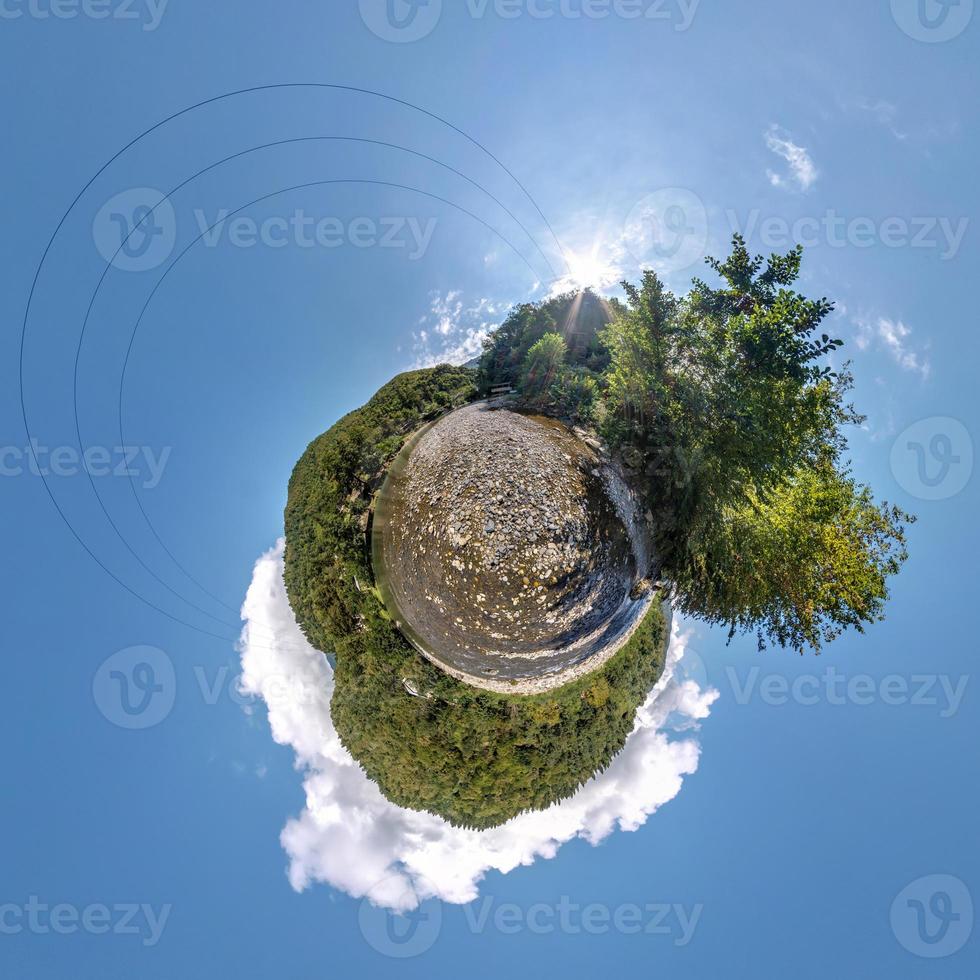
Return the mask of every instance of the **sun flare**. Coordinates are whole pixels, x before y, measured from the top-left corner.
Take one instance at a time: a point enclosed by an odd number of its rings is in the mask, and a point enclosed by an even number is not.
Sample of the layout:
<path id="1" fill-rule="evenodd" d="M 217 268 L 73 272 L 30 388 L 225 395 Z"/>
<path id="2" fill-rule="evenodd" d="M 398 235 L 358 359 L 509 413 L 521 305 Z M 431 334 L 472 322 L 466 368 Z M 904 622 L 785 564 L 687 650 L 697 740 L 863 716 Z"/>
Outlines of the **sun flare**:
<path id="1" fill-rule="evenodd" d="M 602 288 L 616 282 L 618 278 L 617 270 L 605 261 L 598 247 L 586 252 L 566 251 L 565 256 L 568 272 L 562 280 L 563 291 L 569 289 Z"/>

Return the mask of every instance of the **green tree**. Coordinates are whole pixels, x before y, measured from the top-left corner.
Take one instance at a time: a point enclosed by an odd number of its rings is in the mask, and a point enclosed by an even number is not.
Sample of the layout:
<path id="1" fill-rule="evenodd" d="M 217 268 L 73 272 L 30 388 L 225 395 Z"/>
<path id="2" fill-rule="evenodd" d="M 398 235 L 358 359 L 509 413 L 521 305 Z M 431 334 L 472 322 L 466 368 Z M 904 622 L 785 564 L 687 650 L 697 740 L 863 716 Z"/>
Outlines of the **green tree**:
<path id="1" fill-rule="evenodd" d="M 601 335 L 610 350 L 603 431 L 637 474 L 655 518 L 663 575 L 672 582 L 676 602 L 687 612 L 784 645 L 818 647 L 843 629 L 880 618 L 888 578 L 905 559 L 904 512 L 874 505 L 869 491 L 846 476 L 844 426 L 863 420 L 845 400 L 852 383 L 847 368 L 834 372 L 825 359 L 843 343 L 819 329 L 833 307 L 826 299 L 811 300 L 790 289 L 800 271 L 801 249 L 784 256 L 751 257 L 738 235 L 728 260 L 708 262 L 722 282 L 715 288 L 698 279 L 688 297 L 675 298 L 652 271 L 645 273 L 639 288 L 624 282 L 627 300 Z"/>
<path id="2" fill-rule="evenodd" d="M 567 352 L 567 344 L 560 334 L 552 332 L 543 335 L 529 350 L 522 365 L 519 381 L 519 390 L 524 397 L 533 402 L 542 402 L 546 401 L 563 368 Z"/>
<path id="3" fill-rule="evenodd" d="M 765 500 L 752 495 L 746 503 L 726 509 L 721 520 L 708 521 L 691 536 L 690 559 L 676 568 L 674 584 L 682 608 L 708 621 L 729 625 L 731 635 L 739 630 L 754 631 L 762 648 L 768 639 L 793 649 L 818 648 L 850 626 L 863 632 L 864 624 L 882 619 L 888 593 L 887 577 L 896 574 L 907 555 L 904 522 L 912 519 L 897 508 L 875 504 L 870 490 L 828 464 L 798 471 Z"/>
<path id="4" fill-rule="evenodd" d="M 531 347 L 547 333 L 560 333 L 568 347 L 566 362 L 573 367 L 579 367 L 595 375 L 604 370 L 609 361 L 608 352 L 599 337 L 599 332 L 610 320 L 615 305 L 586 290 L 581 292 L 563 294 L 540 303 L 524 303 L 514 308 L 501 326 L 485 339 L 478 375 L 478 385 L 484 393 L 497 384 L 517 385 L 523 363 Z"/>

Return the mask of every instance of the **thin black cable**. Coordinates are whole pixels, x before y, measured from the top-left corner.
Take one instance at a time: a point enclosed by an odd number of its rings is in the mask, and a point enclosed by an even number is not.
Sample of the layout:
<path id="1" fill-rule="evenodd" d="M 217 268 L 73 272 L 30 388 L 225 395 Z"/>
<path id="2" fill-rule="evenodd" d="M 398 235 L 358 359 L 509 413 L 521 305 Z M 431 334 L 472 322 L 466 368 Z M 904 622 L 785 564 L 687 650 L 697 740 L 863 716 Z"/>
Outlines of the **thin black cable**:
<path id="1" fill-rule="evenodd" d="M 38 462 L 33 448 L 24 387 L 24 360 L 27 330 L 32 306 L 40 275 L 54 242 L 71 213 L 86 192 L 103 173 L 125 152 L 146 136 L 177 118 L 204 106 L 244 94 L 261 91 L 291 88 L 314 88 L 353 92 L 368 95 L 410 108 L 440 122 L 459 134 L 483 152 L 507 173 L 527 197 L 541 217 L 556 243 L 568 267 L 561 244 L 540 208 L 520 181 L 493 153 L 463 130 L 436 114 L 411 103 L 373 90 L 333 83 L 302 82 L 298 83 L 281 83 L 248 87 L 203 100 L 170 115 L 143 131 L 107 160 L 81 189 L 63 214 L 46 244 L 32 280 L 23 318 L 19 354 L 18 376 L 21 413 L 30 451 L 41 478 L 44 488 L 56 511 L 85 552 L 122 588 L 140 601 L 146 603 L 168 618 L 210 636 L 227 641 L 223 636 L 194 627 L 150 602 L 117 577 L 95 554 L 78 533 L 59 504 Z"/>
<path id="2" fill-rule="evenodd" d="M 363 138 L 336 136 L 312 136 L 286 139 L 258 145 L 232 154 L 198 171 L 177 185 L 148 211 L 130 231 L 107 263 L 89 301 L 76 349 L 73 376 L 73 406 L 76 435 L 80 448 L 84 451 L 78 411 L 78 375 L 81 352 L 90 317 L 99 293 L 117 257 L 141 225 L 151 220 L 157 209 L 184 187 L 200 176 L 228 162 L 260 150 L 295 143 L 332 140 L 360 142 L 396 149 L 418 156 L 445 168 L 462 178 L 485 194 L 516 222 L 547 263 L 547 257 L 525 226 L 506 206 L 480 184 L 454 168 L 437 159 L 394 143 Z M 110 515 L 90 473 L 86 472 L 90 485 L 111 527 L 127 549 L 152 578 L 173 595 L 213 621 L 232 626 L 227 620 L 214 616 L 173 588 L 149 567 L 121 533 Z M 237 611 L 215 595 L 195 578 L 173 554 L 164 542 L 146 513 L 136 489 L 133 476 L 126 472 L 138 507 L 151 533 L 170 560 L 189 581 L 220 606 L 233 613 Z M 528 265 L 527 260 L 509 240 L 499 235 Z M 120 407 L 119 424 L 121 445 L 125 445 Z"/>

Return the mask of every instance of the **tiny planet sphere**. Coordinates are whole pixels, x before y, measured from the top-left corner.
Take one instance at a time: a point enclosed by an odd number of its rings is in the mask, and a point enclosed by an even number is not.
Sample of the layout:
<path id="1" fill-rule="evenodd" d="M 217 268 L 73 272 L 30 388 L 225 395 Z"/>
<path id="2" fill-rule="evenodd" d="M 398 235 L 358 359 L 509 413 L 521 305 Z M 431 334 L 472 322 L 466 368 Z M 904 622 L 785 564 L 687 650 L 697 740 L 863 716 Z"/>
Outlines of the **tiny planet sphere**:
<path id="1" fill-rule="evenodd" d="M 404 634 L 423 655 L 461 680 L 494 690 L 526 694 L 551 689 L 599 666 L 627 641 L 649 607 L 653 594 L 644 581 L 649 569 L 648 549 L 635 498 L 611 463 L 559 421 L 477 402 L 444 416 L 411 439 L 392 465 L 376 503 L 372 539 L 375 573 L 386 607 Z"/>

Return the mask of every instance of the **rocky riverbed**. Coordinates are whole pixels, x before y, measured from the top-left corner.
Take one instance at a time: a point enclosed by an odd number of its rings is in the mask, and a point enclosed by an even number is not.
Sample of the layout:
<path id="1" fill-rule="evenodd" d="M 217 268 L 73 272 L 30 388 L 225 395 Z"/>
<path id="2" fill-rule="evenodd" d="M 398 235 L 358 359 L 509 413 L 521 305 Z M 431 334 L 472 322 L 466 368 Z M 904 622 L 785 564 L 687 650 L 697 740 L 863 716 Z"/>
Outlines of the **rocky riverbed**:
<path id="1" fill-rule="evenodd" d="M 385 601 L 403 632 L 422 653 L 458 678 L 488 689 L 524 693 L 550 689 L 600 665 L 628 639 L 653 597 L 643 581 L 649 561 L 633 496 L 612 467 L 592 447 L 555 420 L 479 403 L 450 413 L 411 442 L 393 464 L 376 506 L 373 547 L 375 570 Z"/>

